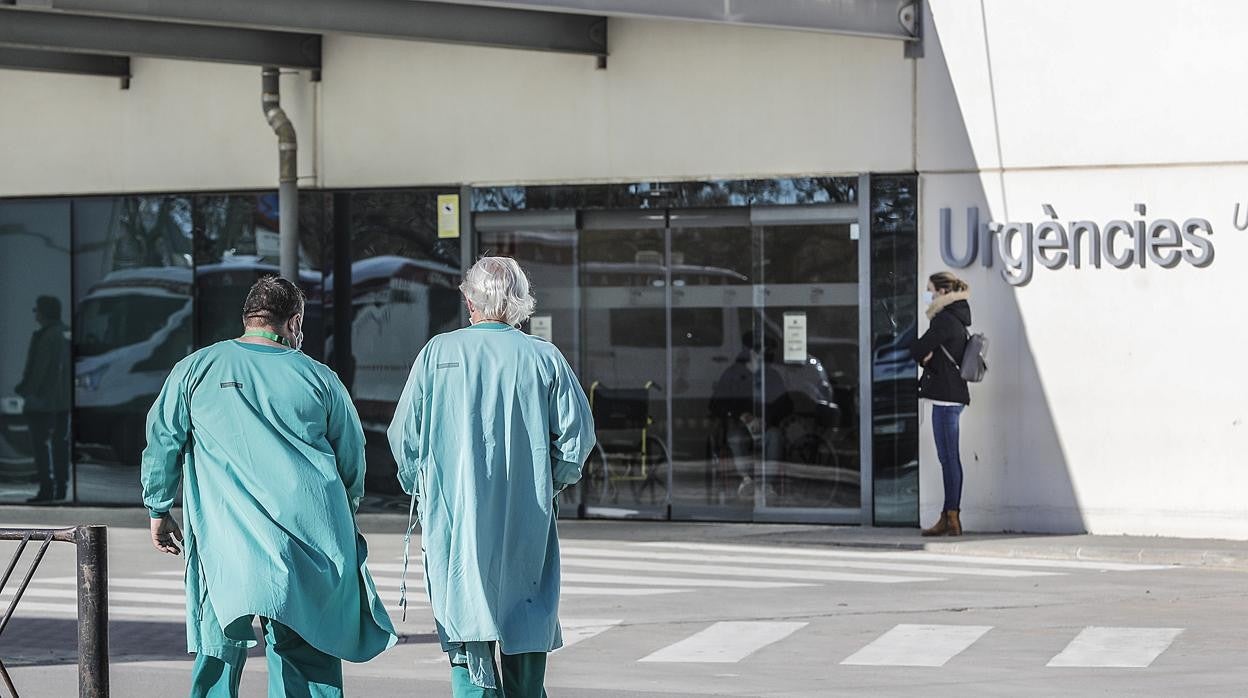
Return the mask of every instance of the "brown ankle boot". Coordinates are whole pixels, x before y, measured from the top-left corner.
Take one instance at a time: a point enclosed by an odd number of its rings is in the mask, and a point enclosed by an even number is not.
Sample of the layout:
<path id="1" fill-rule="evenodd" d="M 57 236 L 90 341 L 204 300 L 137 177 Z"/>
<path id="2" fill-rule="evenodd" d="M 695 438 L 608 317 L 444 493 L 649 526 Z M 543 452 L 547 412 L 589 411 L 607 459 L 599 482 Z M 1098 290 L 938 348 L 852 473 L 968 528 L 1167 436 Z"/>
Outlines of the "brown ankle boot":
<path id="1" fill-rule="evenodd" d="M 932 527 L 921 530 L 921 535 L 925 537 L 942 536 L 947 535 L 950 530 L 948 512 L 942 512 L 938 521 Z"/>
<path id="2" fill-rule="evenodd" d="M 954 510 L 946 512 L 946 519 L 948 526 L 948 530 L 946 535 L 953 536 L 961 536 L 963 531 L 960 521 L 960 511 Z"/>

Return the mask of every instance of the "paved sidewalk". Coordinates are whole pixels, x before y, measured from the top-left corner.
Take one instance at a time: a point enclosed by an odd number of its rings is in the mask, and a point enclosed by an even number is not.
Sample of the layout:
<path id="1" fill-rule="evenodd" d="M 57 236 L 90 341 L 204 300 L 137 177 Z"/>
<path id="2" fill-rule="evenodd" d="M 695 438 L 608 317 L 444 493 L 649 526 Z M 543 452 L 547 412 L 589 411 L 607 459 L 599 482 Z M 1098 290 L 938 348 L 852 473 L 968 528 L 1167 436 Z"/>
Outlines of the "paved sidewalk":
<path id="1" fill-rule="evenodd" d="M 623 539 L 637 541 L 670 541 L 727 543 L 804 547 L 831 547 L 915 550 L 972 556 L 1125 562 L 1248 570 L 1248 541 L 1130 536 L 971 533 L 958 538 L 922 538 L 916 529 L 878 528 L 847 526 L 696 522 L 611 521 L 566 519 L 560 522 L 561 537 L 566 540 Z M 41 507 L 0 506 L 0 526 L 66 526 L 95 523 L 118 527 L 141 527 L 146 524 L 147 512 L 134 508 Z M 401 533 L 407 522 L 406 514 L 362 514 L 357 518 L 364 533 Z"/>

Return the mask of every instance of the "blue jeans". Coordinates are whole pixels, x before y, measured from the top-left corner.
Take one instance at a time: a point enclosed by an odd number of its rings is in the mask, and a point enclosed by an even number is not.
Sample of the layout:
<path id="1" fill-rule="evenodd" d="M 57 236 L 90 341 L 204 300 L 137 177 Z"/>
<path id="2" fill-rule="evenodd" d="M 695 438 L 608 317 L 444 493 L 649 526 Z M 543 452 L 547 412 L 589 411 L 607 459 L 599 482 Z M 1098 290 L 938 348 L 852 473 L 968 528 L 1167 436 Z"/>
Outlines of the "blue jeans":
<path id="1" fill-rule="evenodd" d="M 938 457 L 942 467 L 944 490 L 944 504 L 943 511 L 960 511 L 960 504 L 963 480 L 963 471 L 960 454 L 959 418 L 965 406 L 932 405 L 933 430 Z"/>

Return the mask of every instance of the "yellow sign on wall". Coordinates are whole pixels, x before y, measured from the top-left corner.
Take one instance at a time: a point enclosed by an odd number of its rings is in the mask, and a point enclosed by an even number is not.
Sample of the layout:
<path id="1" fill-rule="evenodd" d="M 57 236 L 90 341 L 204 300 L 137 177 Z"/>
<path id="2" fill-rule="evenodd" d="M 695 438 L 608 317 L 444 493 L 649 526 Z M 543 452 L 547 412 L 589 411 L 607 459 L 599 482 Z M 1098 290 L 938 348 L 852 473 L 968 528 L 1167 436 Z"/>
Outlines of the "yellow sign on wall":
<path id="1" fill-rule="evenodd" d="M 439 195 L 437 200 L 438 214 L 438 238 L 460 238 L 459 194 L 449 194 L 447 195 Z"/>

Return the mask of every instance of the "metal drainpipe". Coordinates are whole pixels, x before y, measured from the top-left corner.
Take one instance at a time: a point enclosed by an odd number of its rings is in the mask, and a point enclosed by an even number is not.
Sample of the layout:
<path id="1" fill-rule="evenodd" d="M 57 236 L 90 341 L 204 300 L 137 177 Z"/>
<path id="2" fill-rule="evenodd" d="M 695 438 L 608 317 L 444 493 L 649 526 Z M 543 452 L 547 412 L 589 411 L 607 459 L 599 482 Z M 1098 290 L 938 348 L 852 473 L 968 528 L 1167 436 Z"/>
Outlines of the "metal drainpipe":
<path id="1" fill-rule="evenodd" d="M 280 273 L 284 278 L 298 283 L 298 221 L 297 144 L 294 126 L 280 105 L 279 68 L 267 66 L 262 68 L 262 108 L 266 119 L 278 137 L 279 147 L 279 211 Z"/>

